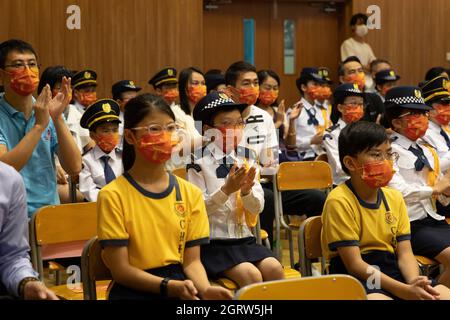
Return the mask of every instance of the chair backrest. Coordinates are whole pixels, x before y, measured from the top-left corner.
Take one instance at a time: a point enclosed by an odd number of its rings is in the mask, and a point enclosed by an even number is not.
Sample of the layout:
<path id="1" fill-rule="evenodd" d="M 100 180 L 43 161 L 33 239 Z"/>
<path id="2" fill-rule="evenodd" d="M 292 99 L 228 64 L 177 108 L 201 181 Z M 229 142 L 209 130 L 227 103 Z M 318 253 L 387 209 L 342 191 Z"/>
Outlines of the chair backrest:
<path id="1" fill-rule="evenodd" d="M 96 236 L 86 243 L 85 247 L 84 247 L 81 259 L 81 263 L 83 290 L 84 300 L 97 300 L 96 281 L 107 280 L 112 280 L 112 276 L 109 269 L 105 265 L 101 256 L 102 248 Z"/>
<path id="2" fill-rule="evenodd" d="M 174 175 L 180 178 L 187 180 L 187 177 L 186 168 L 177 168 L 172 171 L 173 175 Z"/>
<path id="3" fill-rule="evenodd" d="M 312 275 L 311 264 L 311 259 L 316 259 L 322 257 L 321 239 L 322 221 L 320 215 L 315 217 L 311 217 L 307 219 L 302 223 L 300 227 L 299 238 L 300 262 L 302 275 L 308 276 Z"/>
<path id="4" fill-rule="evenodd" d="M 67 204 L 47 206 L 41 208 L 34 213 L 30 225 L 30 242 L 34 266 L 42 278 L 43 272 L 41 246 L 45 245 L 49 247 L 53 246 L 80 242 L 80 247 L 79 254 L 81 254 L 81 249 L 85 241 L 87 241 L 97 234 L 97 222 L 96 203 L 77 203 L 73 204 Z"/>
<path id="5" fill-rule="evenodd" d="M 234 299 L 237 300 L 366 300 L 367 298 L 365 290 L 360 282 L 356 279 L 348 275 L 328 275 L 327 276 L 300 278 L 296 278 L 265 282 L 249 285 L 242 288 L 235 293 Z"/>
<path id="6" fill-rule="evenodd" d="M 280 164 L 277 175 L 277 187 L 279 191 L 313 189 L 324 189 L 332 187 L 333 183 L 332 169 L 328 163 L 321 161 L 306 161 L 304 162 L 285 162 Z"/>

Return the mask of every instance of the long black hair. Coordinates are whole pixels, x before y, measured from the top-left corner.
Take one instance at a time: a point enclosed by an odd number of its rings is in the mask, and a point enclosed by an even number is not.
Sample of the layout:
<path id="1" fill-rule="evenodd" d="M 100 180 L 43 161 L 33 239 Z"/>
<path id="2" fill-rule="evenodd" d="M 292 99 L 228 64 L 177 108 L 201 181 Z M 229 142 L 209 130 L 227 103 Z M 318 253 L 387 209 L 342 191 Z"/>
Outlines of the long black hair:
<path id="1" fill-rule="evenodd" d="M 140 121 L 151 113 L 158 111 L 166 114 L 175 121 L 175 116 L 169 105 L 160 97 L 153 94 L 146 93 L 146 94 L 139 95 L 128 102 L 125 107 L 124 118 L 124 129 L 131 129 L 137 126 Z M 130 145 L 124 138 L 123 143 L 123 150 L 122 159 L 124 171 L 130 170 L 134 164 L 136 156 L 133 145 Z"/>
<path id="2" fill-rule="evenodd" d="M 190 116 L 191 112 L 189 104 L 189 100 L 186 92 L 189 80 L 194 72 L 198 73 L 205 77 L 202 71 L 194 67 L 190 67 L 182 70 L 179 75 L 178 84 L 179 89 L 180 105 L 181 109 L 188 115 Z"/>
<path id="3" fill-rule="evenodd" d="M 52 67 L 47 67 L 42 74 L 40 80 L 37 93 L 40 94 L 44 87 L 48 84 L 50 85 L 51 90 L 53 90 L 56 84 L 61 83 L 63 78 L 64 77 L 68 78 L 73 76 L 73 73 L 69 70 L 63 66 L 50 66 Z"/>
<path id="4" fill-rule="evenodd" d="M 264 69 L 266 70 L 261 70 L 257 72 L 257 74 L 260 87 L 261 86 L 267 78 L 272 77 L 276 81 L 278 86 L 282 85 L 281 84 L 280 78 L 276 72 L 272 70 L 268 69 Z M 278 106 L 278 99 L 271 105 L 274 106 Z M 259 97 L 258 100 L 256 103 L 257 106 L 259 103 Z"/>

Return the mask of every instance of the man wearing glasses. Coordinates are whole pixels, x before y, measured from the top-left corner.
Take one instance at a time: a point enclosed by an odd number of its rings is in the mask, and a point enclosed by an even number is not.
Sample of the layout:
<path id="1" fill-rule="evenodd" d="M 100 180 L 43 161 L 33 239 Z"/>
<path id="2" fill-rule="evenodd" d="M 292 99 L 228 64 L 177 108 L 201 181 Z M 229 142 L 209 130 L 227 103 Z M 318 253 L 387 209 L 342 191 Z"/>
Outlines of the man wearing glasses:
<path id="1" fill-rule="evenodd" d="M 25 184 L 27 196 L 28 216 L 31 217 L 34 212 L 42 206 L 59 203 L 57 190 L 54 158 L 56 153 L 64 170 L 70 175 L 78 175 L 81 169 L 81 156 L 77 146 L 63 119 L 62 114 L 67 103 L 70 79 L 63 78 L 61 92 L 52 98 L 50 87 L 46 85 L 36 100 L 33 96 L 39 82 L 39 67 L 37 61 L 37 56 L 30 44 L 20 40 L 9 40 L 0 44 L 0 82 L 4 87 L 5 93 L 0 96 L 0 160 L 10 165 L 20 172 Z"/>

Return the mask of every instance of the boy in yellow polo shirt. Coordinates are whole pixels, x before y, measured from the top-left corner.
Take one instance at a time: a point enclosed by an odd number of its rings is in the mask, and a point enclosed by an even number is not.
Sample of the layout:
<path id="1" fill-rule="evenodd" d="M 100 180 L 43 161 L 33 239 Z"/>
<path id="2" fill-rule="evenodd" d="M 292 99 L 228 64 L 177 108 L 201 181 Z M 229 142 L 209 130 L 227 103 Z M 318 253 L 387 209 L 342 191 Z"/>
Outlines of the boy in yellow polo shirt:
<path id="1" fill-rule="evenodd" d="M 350 176 L 349 180 L 332 191 L 326 201 L 322 217 L 323 226 L 322 235 L 322 248 L 326 257 L 330 262 L 330 273 L 340 273 L 349 274 L 359 279 L 365 288 L 369 299 L 450 299 L 450 290 L 442 285 L 434 286 L 427 277 L 419 276 L 419 269 L 411 249 L 409 219 L 401 193 L 393 189 L 385 188 L 394 175 L 393 164 L 399 156 L 393 152 L 385 129 L 378 124 L 363 121 L 350 124 L 339 135 L 339 155 L 343 170 Z"/>

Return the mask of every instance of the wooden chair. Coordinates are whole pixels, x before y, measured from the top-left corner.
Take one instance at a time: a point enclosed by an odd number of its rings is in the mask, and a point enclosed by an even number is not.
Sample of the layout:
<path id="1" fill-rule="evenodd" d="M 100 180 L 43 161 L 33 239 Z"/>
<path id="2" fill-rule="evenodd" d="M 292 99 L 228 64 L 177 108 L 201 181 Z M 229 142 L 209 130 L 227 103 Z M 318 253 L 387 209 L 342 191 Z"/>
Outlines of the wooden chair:
<path id="1" fill-rule="evenodd" d="M 329 275 L 327 276 L 302 278 L 265 282 L 249 285 L 242 288 L 235 293 L 234 300 L 366 300 L 367 296 L 365 290 L 360 282 L 353 277 L 346 275 Z"/>
<path id="2" fill-rule="evenodd" d="M 321 216 L 311 217 L 305 220 L 300 227 L 298 239 L 298 243 L 300 262 L 300 269 L 303 276 L 312 276 L 312 261 L 316 259 L 321 259 L 322 273 L 323 275 L 325 271 L 326 262 L 323 257 L 321 245 L 321 237 L 322 225 Z"/>
<path id="3" fill-rule="evenodd" d="M 284 214 L 282 206 L 282 191 L 294 190 L 317 189 L 324 189 L 328 192 L 331 191 L 333 184 L 332 170 L 328 163 L 321 161 L 312 161 L 310 162 L 285 162 L 280 165 L 275 179 L 273 179 L 274 186 L 275 216 L 275 237 L 276 241 L 275 254 L 277 258 L 281 261 L 281 252 L 280 239 L 281 227 L 287 230 L 289 242 L 290 262 L 292 268 L 294 268 L 294 252 L 292 236 L 292 231 L 299 230 L 300 224 L 291 224 L 285 220 Z"/>
<path id="4" fill-rule="evenodd" d="M 34 267 L 39 273 L 42 281 L 44 273 L 43 261 L 45 261 L 62 258 L 81 257 L 82 251 L 85 243 L 97 233 L 97 224 L 96 203 L 77 203 L 73 204 L 66 204 L 54 206 L 46 206 L 36 211 L 33 216 L 30 222 L 30 241 L 32 262 Z M 62 298 L 73 296 L 75 291 L 70 289 L 66 285 L 62 285 L 60 289 L 56 287 L 50 288 L 56 290 L 60 293 Z M 58 264 L 52 263 L 49 268 L 59 269 Z"/>
<path id="5" fill-rule="evenodd" d="M 185 180 L 187 180 L 187 175 L 186 168 L 177 168 L 172 171 L 172 174 Z"/>
<path id="6" fill-rule="evenodd" d="M 82 267 L 81 265 L 83 284 L 83 296 L 84 300 L 103 300 L 107 299 L 107 288 L 112 280 L 112 276 L 109 270 L 104 263 L 101 256 L 102 249 L 96 236 L 87 242 L 83 250 L 81 261 Z"/>
<path id="7" fill-rule="evenodd" d="M 426 276 L 430 276 L 433 272 L 440 268 L 440 263 L 433 259 L 429 259 L 429 258 L 423 256 L 415 255 L 416 260 L 419 266 L 420 271 L 422 275 Z"/>

